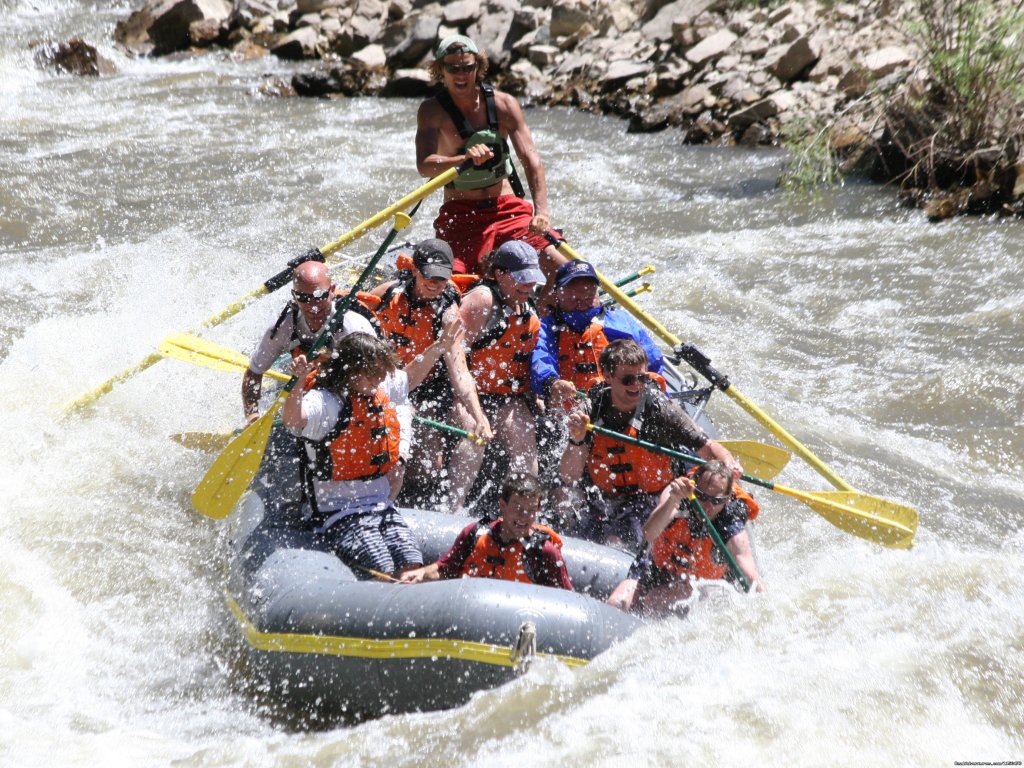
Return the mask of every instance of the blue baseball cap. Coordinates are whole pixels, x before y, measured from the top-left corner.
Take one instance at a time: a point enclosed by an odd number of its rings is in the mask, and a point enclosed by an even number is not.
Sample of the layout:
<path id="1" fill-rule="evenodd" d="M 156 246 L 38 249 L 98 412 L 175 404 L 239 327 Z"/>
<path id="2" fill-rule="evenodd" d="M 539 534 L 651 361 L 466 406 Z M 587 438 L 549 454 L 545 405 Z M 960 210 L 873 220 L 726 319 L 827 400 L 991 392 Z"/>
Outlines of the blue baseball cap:
<path id="1" fill-rule="evenodd" d="M 519 283 L 534 283 L 543 284 L 547 281 L 539 266 L 539 256 L 537 250 L 526 242 L 513 240 L 504 243 L 495 251 L 494 266 L 510 272 L 515 281 Z"/>
<path id="2" fill-rule="evenodd" d="M 598 282 L 598 278 L 594 268 L 589 262 L 578 260 L 572 260 L 565 263 L 559 267 L 556 273 L 555 282 L 557 288 L 562 288 L 572 281 L 578 279 L 588 279 Z"/>

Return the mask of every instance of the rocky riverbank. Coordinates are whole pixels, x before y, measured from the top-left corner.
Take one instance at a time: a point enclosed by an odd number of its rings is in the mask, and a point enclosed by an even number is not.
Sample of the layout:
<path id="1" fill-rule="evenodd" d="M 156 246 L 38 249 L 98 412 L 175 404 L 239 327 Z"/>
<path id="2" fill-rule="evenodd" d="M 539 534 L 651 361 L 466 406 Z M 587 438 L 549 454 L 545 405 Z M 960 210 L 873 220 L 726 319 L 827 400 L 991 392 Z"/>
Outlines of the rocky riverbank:
<path id="1" fill-rule="evenodd" d="M 551 6 L 543 0 L 455 0 L 445 3 L 411 0 L 151 0 L 116 27 L 117 42 L 135 55 L 163 55 L 226 49 L 234 56 L 248 58 L 269 55 L 309 62 L 309 68 L 287 82 L 267 81 L 261 86 L 264 93 L 324 97 L 367 95 L 417 97 L 429 92 L 428 64 L 437 39 L 457 31 L 471 36 L 492 61 L 492 80 L 528 104 L 565 105 L 624 117 L 632 131 L 679 130 L 682 142 L 763 145 L 789 140 L 811 147 L 817 141 L 842 172 L 866 175 L 881 181 L 902 181 L 906 198 L 927 207 L 934 218 L 970 211 L 1019 210 L 1024 184 L 1017 179 L 1016 143 L 1005 148 L 985 170 L 980 187 L 976 165 L 943 184 L 916 173 L 912 157 L 899 157 L 903 130 L 892 107 L 922 101 L 930 86 L 923 55 L 907 33 L 920 4 L 906 0 L 860 0 L 856 2 L 820 2 L 813 0 L 763 5 L 739 0 L 568 0 Z"/>

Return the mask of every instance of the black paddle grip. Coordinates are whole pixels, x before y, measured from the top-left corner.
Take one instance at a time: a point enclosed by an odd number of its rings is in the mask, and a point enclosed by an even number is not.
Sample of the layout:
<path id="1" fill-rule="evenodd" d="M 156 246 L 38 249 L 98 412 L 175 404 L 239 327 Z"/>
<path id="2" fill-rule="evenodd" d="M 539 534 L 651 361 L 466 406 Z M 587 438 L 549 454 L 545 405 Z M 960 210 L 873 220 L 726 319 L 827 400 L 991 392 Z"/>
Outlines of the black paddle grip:
<path id="1" fill-rule="evenodd" d="M 731 386 L 728 377 L 710 365 L 711 360 L 692 344 L 688 343 L 680 343 L 673 351 L 678 360 L 685 362 L 706 378 L 715 387 L 724 391 Z"/>
<path id="2" fill-rule="evenodd" d="M 264 285 L 268 292 L 273 292 L 287 284 L 292 278 L 294 269 L 305 262 L 312 261 L 325 262 L 325 257 L 318 248 L 312 248 L 288 262 L 288 267 L 266 281 Z"/>

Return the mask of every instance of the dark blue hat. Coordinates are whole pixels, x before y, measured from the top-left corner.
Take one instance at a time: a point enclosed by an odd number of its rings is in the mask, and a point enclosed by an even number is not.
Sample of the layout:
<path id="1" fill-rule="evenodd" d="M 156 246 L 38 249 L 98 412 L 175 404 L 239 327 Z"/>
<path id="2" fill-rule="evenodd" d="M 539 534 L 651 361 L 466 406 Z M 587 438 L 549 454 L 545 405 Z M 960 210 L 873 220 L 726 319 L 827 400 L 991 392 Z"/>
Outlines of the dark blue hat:
<path id="1" fill-rule="evenodd" d="M 539 255 L 536 249 L 524 241 L 517 241 L 513 240 L 503 243 L 497 250 L 494 257 L 494 266 L 510 272 L 515 281 L 519 283 L 545 283 L 546 279 L 539 267 Z"/>
<path id="2" fill-rule="evenodd" d="M 560 266 L 556 273 L 555 282 L 557 288 L 562 288 L 570 282 L 577 279 L 588 279 L 598 282 L 598 278 L 595 270 L 591 264 L 585 261 L 577 260 L 571 260 Z"/>

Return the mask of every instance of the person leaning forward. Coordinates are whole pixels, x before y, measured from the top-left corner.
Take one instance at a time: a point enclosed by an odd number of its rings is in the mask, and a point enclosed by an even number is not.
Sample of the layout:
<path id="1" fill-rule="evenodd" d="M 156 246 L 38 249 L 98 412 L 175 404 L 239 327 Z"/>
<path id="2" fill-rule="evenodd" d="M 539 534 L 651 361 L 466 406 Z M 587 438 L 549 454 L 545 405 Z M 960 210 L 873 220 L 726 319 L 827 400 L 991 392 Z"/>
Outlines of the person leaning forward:
<path id="1" fill-rule="evenodd" d="M 480 403 L 496 436 L 506 447 L 513 470 L 536 475 L 538 470 L 536 427 L 534 412 L 535 400 L 529 384 L 531 355 L 537 338 L 539 321 L 532 299 L 535 287 L 546 279 L 538 265 L 538 254 L 532 246 L 522 241 L 509 241 L 500 246 L 489 260 L 488 275 L 464 295 L 460 309 L 469 345 L 469 369 L 475 382 Z M 471 441 L 461 440 L 450 460 L 452 510 L 459 512 L 482 464 L 485 449 Z M 462 429 L 471 429 L 472 419 L 459 402 L 452 413 Z"/>
<path id="2" fill-rule="evenodd" d="M 473 523 L 462 530 L 449 550 L 436 563 L 406 571 L 401 579 L 405 584 L 463 577 L 476 577 L 502 579 L 573 590 L 562 555 L 560 537 L 552 530 L 536 523 L 544 489 L 533 475 L 513 474 L 504 481 L 498 502 L 500 516 L 492 522 Z"/>
<path id="3" fill-rule="evenodd" d="M 646 353 L 635 340 L 621 339 L 608 344 L 599 359 L 604 381 L 594 386 L 568 419 L 569 444 L 560 464 L 560 478 L 564 486 L 574 486 L 585 473 L 589 499 L 588 509 L 577 524 L 581 535 L 596 542 L 621 546 L 637 554 L 643 545 L 643 526 L 654 508 L 660 493 L 682 471 L 667 457 L 588 430 L 589 423 L 664 447 L 693 454 L 705 460 L 716 459 L 723 462 L 738 479 L 743 469 L 725 447 L 713 440 L 676 404 L 670 401 L 648 374 Z"/>
<path id="4" fill-rule="evenodd" d="M 706 516 L 738 568 L 750 584 L 760 592 L 766 591 L 758 570 L 746 525 L 747 520 L 756 517 L 760 506 L 734 479 L 730 470 L 719 461 L 710 461 L 675 479 L 660 494 L 658 504 L 643 527 L 645 541 L 651 546 L 633 564 L 626 579 L 619 584 L 608 599 L 608 603 L 623 610 L 655 615 L 669 612 L 692 595 L 692 579 L 720 580 L 730 576 L 727 560 L 707 527 Z"/>
<path id="5" fill-rule="evenodd" d="M 450 35 L 439 42 L 430 71 L 432 80 L 439 85 L 436 95 L 422 102 L 417 113 L 416 152 L 417 169 L 422 176 L 433 178 L 469 159 L 476 165 L 445 188 L 444 202 L 434 223 L 437 237 L 451 244 L 456 272 L 477 273 L 482 256 L 508 240 L 525 240 L 541 253 L 541 264 L 550 284 L 557 267 L 567 260 L 544 238 L 551 225 L 544 167 L 517 99 L 484 83 L 489 61 L 470 38 L 460 35 Z M 526 201 L 512 161 L 509 141 L 522 165 L 534 204 Z"/>
<path id="6" fill-rule="evenodd" d="M 294 269 L 291 298 L 273 325 L 267 330 L 250 359 L 248 369 L 243 373 L 242 400 L 246 424 L 251 423 L 258 418 L 263 375 L 281 355 L 289 352 L 294 356 L 308 353 L 319 334 L 334 316 L 338 297 L 326 265 L 316 261 L 306 261 Z M 369 311 L 354 303 L 346 313 L 340 328 L 333 335 L 333 342 L 339 342 L 345 335 L 356 332 L 375 334 Z"/>

